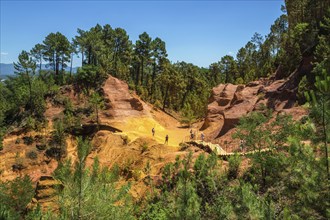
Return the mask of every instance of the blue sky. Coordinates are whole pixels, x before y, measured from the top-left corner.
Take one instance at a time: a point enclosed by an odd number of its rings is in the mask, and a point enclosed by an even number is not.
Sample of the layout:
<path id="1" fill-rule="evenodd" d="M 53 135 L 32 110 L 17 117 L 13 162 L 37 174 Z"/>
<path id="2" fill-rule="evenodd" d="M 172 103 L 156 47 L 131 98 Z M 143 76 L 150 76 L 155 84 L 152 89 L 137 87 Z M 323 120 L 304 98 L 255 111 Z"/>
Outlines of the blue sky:
<path id="1" fill-rule="evenodd" d="M 114 28 L 118 27 L 125 28 L 134 44 L 139 34 L 145 31 L 153 38 L 158 37 L 165 41 L 170 60 L 174 62 L 179 61 L 191 62 L 199 66 L 208 67 L 211 63 L 216 62 L 223 56 L 227 54 L 235 55 L 238 49 L 246 44 L 256 31 L 265 36 L 269 31 L 270 26 L 282 13 L 280 9 L 285 0 L 264 0 L 254 1 L 250 0 L 230 1 L 215 0 L 211 1 L 124 1 L 66 1 L 62 0 L 56 1 L 32 1 L 0 0 L 1 6 L 0 16 L 1 32 L 0 37 L 1 63 L 11 63 L 16 60 L 21 50 L 29 50 L 36 44 L 42 42 L 49 33 L 59 31 L 71 40 L 76 34 L 77 28 L 87 30 L 98 23 L 102 25 L 109 24 Z M 80 66 L 80 59 L 76 58 L 73 66 Z"/>

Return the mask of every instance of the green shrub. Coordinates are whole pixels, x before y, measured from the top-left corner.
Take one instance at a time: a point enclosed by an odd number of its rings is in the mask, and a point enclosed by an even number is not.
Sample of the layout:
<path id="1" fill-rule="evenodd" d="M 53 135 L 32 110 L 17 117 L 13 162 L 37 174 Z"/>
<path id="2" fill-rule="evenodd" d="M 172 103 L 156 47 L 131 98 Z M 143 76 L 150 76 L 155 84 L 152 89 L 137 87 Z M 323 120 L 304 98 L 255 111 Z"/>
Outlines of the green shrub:
<path id="1" fill-rule="evenodd" d="M 64 113 L 73 113 L 74 111 L 74 109 L 72 101 L 67 97 L 65 97 L 63 101 L 64 103 Z"/>
<path id="2" fill-rule="evenodd" d="M 24 144 L 29 145 L 31 145 L 34 141 L 32 136 L 24 136 L 23 139 Z"/>
<path id="3" fill-rule="evenodd" d="M 36 121 L 32 116 L 28 116 L 26 120 L 26 122 L 24 126 L 24 129 L 27 131 L 31 131 L 35 129 L 36 127 Z"/>
<path id="4" fill-rule="evenodd" d="M 148 151 L 148 144 L 146 143 L 142 143 L 144 144 L 140 145 L 141 154 L 145 153 L 144 152 Z"/>
<path id="5" fill-rule="evenodd" d="M 310 86 L 306 76 L 304 76 L 299 83 L 298 87 L 298 91 L 297 96 L 299 104 L 304 104 L 306 101 L 305 92 L 310 90 L 311 86 Z"/>
<path id="6" fill-rule="evenodd" d="M 238 84 L 243 84 L 244 82 L 244 80 L 240 77 L 236 79 L 235 84 L 240 85 Z"/>
<path id="7" fill-rule="evenodd" d="M 60 119 L 61 120 L 56 120 L 54 123 L 54 131 L 52 133 L 52 141 L 54 145 L 60 146 L 64 146 L 65 144 L 65 138 L 66 136 L 64 124 L 62 120 Z"/>
<path id="8" fill-rule="evenodd" d="M 41 151 L 45 150 L 47 147 L 47 145 L 45 144 L 36 144 L 36 148 Z"/>
<path id="9" fill-rule="evenodd" d="M 36 142 L 40 142 L 43 138 L 43 136 L 41 135 L 36 135 L 35 134 L 34 139 Z"/>
<path id="10" fill-rule="evenodd" d="M 30 202 L 34 194 L 34 189 L 31 180 L 27 175 L 23 177 L 18 177 L 14 180 L 0 183 L 0 219 L 23 219 L 23 215 L 26 209 L 27 204 Z"/>
<path id="11" fill-rule="evenodd" d="M 231 179 L 236 179 L 238 175 L 239 171 L 239 169 L 241 162 L 241 157 L 238 155 L 236 154 L 230 157 L 229 158 L 228 163 L 229 161 L 228 178 Z"/>
<path id="12" fill-rule="evenodd" d="M 179 144 L 180 148 L 180 151 L 184 151 L 189 148 L 189 145 L 185 143 L 181 143 Z"/>
<path id="13" fill-rule="evenodd" d="M 36 152 L 32 150 L 33 151 L 30 151 L 26 153 L 26 157 L 32 160 L 34 160 L 38 158 L 38 156 Z"/>

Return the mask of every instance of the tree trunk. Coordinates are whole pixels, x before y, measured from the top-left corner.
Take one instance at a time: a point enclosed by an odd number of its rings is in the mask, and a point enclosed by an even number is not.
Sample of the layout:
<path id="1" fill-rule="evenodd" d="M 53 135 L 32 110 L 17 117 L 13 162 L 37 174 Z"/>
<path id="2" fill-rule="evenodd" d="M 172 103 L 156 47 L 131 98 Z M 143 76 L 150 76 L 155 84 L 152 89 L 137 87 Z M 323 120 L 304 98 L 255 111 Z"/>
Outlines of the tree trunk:
<path id="1" fill-rule="evenodd" d="M 167 87 L 164 98 L 163 102 L 163 106 L 162 110 L 165 111 L 165 107 L 167 99 L 168 93 L 170 87 L 168 84 Z"/>
<path id="2" fill-rule="evenodd" d="M 58 75 L 59 73 L 59 58 L 57 54 L 56 53 L 55 62 L 56 63 L 55 66 L 56 66 L 55 69 L 55 74 Z"/>
<path id="3" fill-rule="evenodd" d="M 153 102 L 153 96 L 155 88 L 155 84 L 156 70 L 156 64 L 154 61 L 153 67 L 152 78 L 151 92 L 150 93 L 151 99 Z"/>
<path id="4" fill-rule="evenodd" d="M 55 73 L 56 71 L 56 57 L 54 52 L 53 54 L 53 69 Z"/>
<path id="5" fill-rule="evenodd" d="M 26 70 L 27 80 L 28 78 L 29 90 L 29 108 L 33 107 L 32 106 L 32 85 L 28 71 L 29 70 Z"/>
<path id="6" fill-rule="evenodd" d="M 141 65 L 141 85 L 143 85 L 144 73 L 144 60 L 142 56 Z"/>
<path id="7" fill-rule="evenodd" d="M 88 63 L 90 66 L 91 62 L 91 49 L 89 47 L 88 54 Z"/>
<path id="8" fill-rule="evenodd" d="M 190 83 L 187 87 L 182 99 L 181 104 L 181 108 L 185 107 L 184 106 L 184 104 L 189 93 L 190 90 L 191 92 L 194 86 L 193 83 Z M 191 82 L 193 82 L 192 80 Z"/>
<path id="9" fill-rule="evenodd" d="M 70 80 L 72 77 L 72 72 L 73 58 L 73 53 L 71 53 L 71 58 L 70 71 Z"/>
<path id="10" fill-rule="evenodd" d="M 61 62 L 61 73 L 63 76 L 64 72 L 64 55 L 62 55 Z"/>
<path id="11" fill-rule="evenodd" d="M 81 66 L 85 65 L 84 64 L 84 50 L 83 46 L 81 50 L 82 56 L 82 61 Z"/>
<path id="12" fill-rule="evenodd" d="M 117 66 L 117 54 L 116 49 L 113 56 L 114 65 L 114 69 L 115 73 L 114 71 L 114 76 L 116 77 L 120 74 L 116 74 L 118 73 Z"/>
<path id="13" fill-rule="evenodd" d="M 41 73 L 42 63 L 42 57 L 40 57 L 40 62 L 39 71 L 39 75 Z"/>
<path id="14" fill-rule="evenodd" d="M 96 116 L 97 126 L 97 130 L 99 130 L 99 119 L 98 108 L 97 103 L 95 107 L 96 111 Z"/>
<path id="15" fill-rule="evenodd" d="M 140 73 L 139 74 L 140 70 L 140 64 L 137 64 L 136 73 L 136 83 L 135 83 L 137 87 L 139 84 L 139 79 L 140 75 L 139 77 Z"/>

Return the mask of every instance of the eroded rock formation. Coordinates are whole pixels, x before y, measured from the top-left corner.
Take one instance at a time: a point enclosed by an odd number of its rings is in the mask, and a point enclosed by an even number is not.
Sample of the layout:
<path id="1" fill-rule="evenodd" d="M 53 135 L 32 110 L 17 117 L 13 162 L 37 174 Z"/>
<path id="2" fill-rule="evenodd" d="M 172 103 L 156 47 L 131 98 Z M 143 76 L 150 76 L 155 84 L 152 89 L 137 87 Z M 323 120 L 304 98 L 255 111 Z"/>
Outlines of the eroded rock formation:
<path id="1" fill-rule="evenodd" d="M 43 212 L 50 211 L 54 212 L 58 212 L 59 208 L 58 199 L 58 190 L 59 190 L 63 189 L 63 185 L 60 181 L 56 180 L 51 176 L 41 176 L 39 182 L 38 180 L 35 192 L 35 196 L 31 199 L 33 200 L 27 205 L 27 210 L 33 210 L 37 208 L 39 206 Z"/>
<path id="2" fill-rule="evenodd" d="M 274 80 L 276 81 L 262 79 L 260 80 L 251 82 L 246 85 L 221 84 L 214 88 L 213 89 L 209 102 L 207 115 L 204 123 L 201 128 L 206 134 L 209 140 L 221 137 L 238 124 L 240 117 L 247 115 L 249 112 L 261 110 L 266 107 L 272 109 L 275 113 L 284 112 L 298 117 L 307 113 L 306 111 L 299 107 L 300 108 L 295 107 L 296 99 L 296 90 L 287 88 L 288 81 L 284 80 Z M 297 116 L 296 112 L 300 113 Z"/>

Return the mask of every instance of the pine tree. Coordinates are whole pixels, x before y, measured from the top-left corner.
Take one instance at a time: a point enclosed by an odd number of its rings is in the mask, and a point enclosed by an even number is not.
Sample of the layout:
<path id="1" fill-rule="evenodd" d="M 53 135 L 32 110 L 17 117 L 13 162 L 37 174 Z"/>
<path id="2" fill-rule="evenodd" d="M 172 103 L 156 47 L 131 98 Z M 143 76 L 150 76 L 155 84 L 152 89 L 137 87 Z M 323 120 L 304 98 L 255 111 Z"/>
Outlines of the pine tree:
<path id="1" fill-rule="evenodd" d="M 23 50 L 19 55 L 17 63 L 14 63 L 14 67 L 16 71 L 16 74 L 18 74 L 24 77 L 28 84 L 29 92 L 29 98 L 28 107 L 31 108 L 32 106 L 32 78 L 35 73 L 36 65 L 35 61 L 31 58 L 29 53 Z"/>

